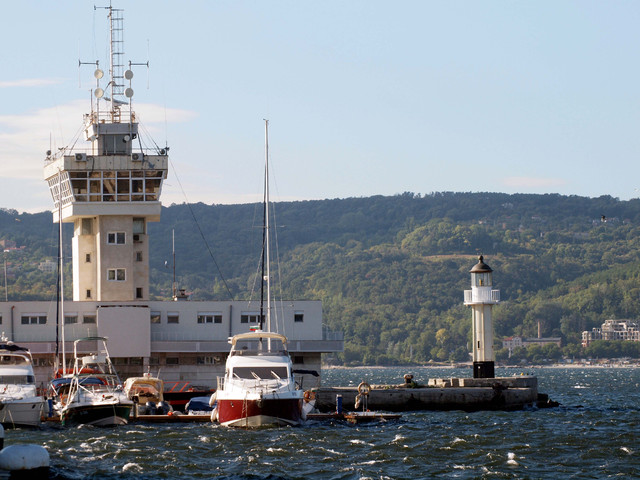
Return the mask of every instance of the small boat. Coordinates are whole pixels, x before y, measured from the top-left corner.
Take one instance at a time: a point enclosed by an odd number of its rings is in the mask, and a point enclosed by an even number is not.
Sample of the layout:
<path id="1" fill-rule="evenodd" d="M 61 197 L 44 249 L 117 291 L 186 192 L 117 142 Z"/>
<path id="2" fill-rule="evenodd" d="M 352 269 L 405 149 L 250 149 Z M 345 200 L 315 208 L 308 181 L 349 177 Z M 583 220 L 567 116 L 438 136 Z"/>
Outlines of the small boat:
<path id="1" fill-rule="evenodd" d="M 35 427 L 40 424 L 43 404 L 43 398 L 37 394 L 31 354 L 27 348 L 21 347 L 9 341 L 3 336 L 0 340 L 0 423 L 6 428 L 23 427 Z"/>
<path id="2" fill-rule="evenodd" d="M 111 361 L 106 347 L 107 337 L 86 337 L 74 341 L 74 360 L 73 373 L 69 376 L 65 376 L 52 380 L 52 386 L 58 398 L 57 408 L 62 425 L 67 426 L 82 424 L 101 426 L 127 425 L 133 405 L 133 401 L 127 398 L 119 378 Z M 93 343 L 96 347 L 96 353 L 81 355 L 78 346 L 82 342 Z"/>
<path id="3" fill-rule="evenodd" d="M 140 377 L 131 377 L 126 380 L 124 386 L 125 395 L 134 403 L 134 416 L 141 415 L 146 415 L 167 414 L 173 410 L 170 404 L 164 400 L 163 392 L 164 390 L 164 382 L 160 378 L 151 376 L 149 372 Z"/>
<path id="4" fill-rule="evenodd" d="M 218 389 L 214 395 L 217 406 L 217 418 L 220 425 L 240 427 L 255 427 L 277 425 L 299 425 L 302 421 L 303 390 L 297 387 L 294 377 L 291 359 L 286 348 L 287 340 L 285 336 L 277 333 L 257 331 L 234 335 L 231 340 L 231 351 L 226 364 L 225 376 L 218 378 Z"/>
<path id="5" fill-rule="evenodd" d="M 231 349 L 226 362 L 225 376 L 218 378 L 217 390 L 210 399 L 210 405 L 218 404 L 212 415 L 212 420 L 217 419 L 222 426 L 247 427 L 297 425 L 303 422 L 303 399 L 304 391 L 298 387 L 295 380 L 292 361 L 287 349 L 287 339 L 285 335 L 271 331 L 270 247 L 269 206 L 269 166 L 268 143 L 268 121 L 265 119 L 265 161 L 263 219 L 263 237 L 261 259 L 261 293 L 259 326 L 249 332 L 238 334 L 230 338 Z M 266 321 L 266 331 L 261 330 Z"/>

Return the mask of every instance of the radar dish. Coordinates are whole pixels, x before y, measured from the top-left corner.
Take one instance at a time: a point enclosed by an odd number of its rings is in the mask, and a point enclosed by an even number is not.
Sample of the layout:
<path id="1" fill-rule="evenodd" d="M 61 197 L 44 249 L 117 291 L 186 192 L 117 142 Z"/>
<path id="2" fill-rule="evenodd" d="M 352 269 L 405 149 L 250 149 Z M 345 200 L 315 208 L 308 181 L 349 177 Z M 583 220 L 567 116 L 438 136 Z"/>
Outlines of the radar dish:
<path id="1" fill-rule="evenodd" d="M 131 80 L 132 79 L 134 75 L 132 71 L 130 70 L 126 70 L 124 74 L 124 76 L 127 80 Z"/>
<path id="2" fill-rule="evenodd" d="M 99 79 L 103 78 L 104 74 L 104 73 L 100 68 L 96 69 L 94 73 L 94 77 L 97 79 Z"/>
<path id="3" fill-rule="evenodd" d="M 128 87 L 125 91 L 125 95 L 127 98 L 131 98 L 133 95 L 134 94 L 133 89 L 129 88 Z"/>
<path id="4" fill-rule="evenodd" d="M 102 98 L 104 94 L 104 90 L 103 89 L 98 87 L 98 88 L 95 89 L 94 94 L 97 99 Z"/>

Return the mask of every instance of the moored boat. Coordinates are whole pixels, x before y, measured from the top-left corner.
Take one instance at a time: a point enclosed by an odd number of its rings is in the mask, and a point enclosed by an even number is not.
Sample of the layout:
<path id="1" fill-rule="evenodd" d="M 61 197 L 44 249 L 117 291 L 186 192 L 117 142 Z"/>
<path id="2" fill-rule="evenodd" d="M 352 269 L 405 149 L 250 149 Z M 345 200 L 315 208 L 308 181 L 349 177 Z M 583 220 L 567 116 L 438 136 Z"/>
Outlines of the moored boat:
<path id="1" fill-rule="evenodd" d="M 126 380 L 124 386 L 125 395 L 134 403 L 134 416 L 141 415 L 146 415 L 167 414 L 173 410 L 170 404 L 165 401 L 163 396 L 164 384 L 163 380 L 157 377 L 153 377 L 148 373 L 140 377 L 131 377 Z"/>
<path id="2" fill-rule="evenodd" d="M 103 337 L 86 337 L 74 341 L 74 360 L 73 375 L 52 380 L 52 385 L 57 395 L 60 418 L 62 424 L 66 426 L 85 424 L 99 426 L 111 426 L 127 424 L 133 405 L 133 401 L 127 398 L 120 380 L 110 359 L 106 345 L 107 339 Z M 95 346 L 95 353 L 82 355 L 79 349 L 79 343 L 89 343 Z"/>
<path id="3" fill-rule="evenodd" d="M 231 349 L 227 359 L 224 377 L 219 377 L 217 391 L 212 395 L 211 404 L 217 401 L 217 406 L 212 416 L 213 420 L 217 419 L 223 426 L 255 427 L 275 425 L 299 425 L 303 420 L 303 390 L 299 388 L 295 381 L 292 361 L 287 349 L 287 339 L 285 335 L 271 331 L 270 247 L 268 123 L 265 119 L 265 168 L 263 214 L 263 236 L 261 260 L 261 295 L 259 321 L 259 328 L 252 331 L 235 335 L 230 339 Z M 261 330 L 266 322 L 266 331 Z"/>
<path id="4" fill-rule="evenodd" d="M 214 395 L 217 402 L 217 418 L 220 424 L 225 426 L 254 427 L 273 425 L 299 425 L 302 421 L 303 391 L 297 387 L 294 377 L 291 360 L 286 347 L 287 340 L 285 336 L 277 333 L 258 331 L 235 335 L 230 341 L 231 351 L 226 364 L 226 375 L 218 379 L 218 390 Z"/>
<path id="5" fill-rule="evenodd" d="M 3 337 L 0 340 L 0 423 L 5 427 L 35 427 L 40 425 L 43 400 L 37 393 L 31 355 L 28 349 L 14 344 Z"/>

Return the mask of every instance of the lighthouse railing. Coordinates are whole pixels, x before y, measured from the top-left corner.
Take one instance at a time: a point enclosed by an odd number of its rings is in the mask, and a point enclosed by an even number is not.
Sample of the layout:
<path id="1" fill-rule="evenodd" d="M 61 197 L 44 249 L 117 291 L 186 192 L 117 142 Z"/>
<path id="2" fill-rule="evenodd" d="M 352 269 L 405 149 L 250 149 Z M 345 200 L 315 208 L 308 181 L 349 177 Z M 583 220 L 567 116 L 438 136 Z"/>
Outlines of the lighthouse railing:
<path id="1" fill-rule="evenodd" d="M 464 290 L 464 304 L 494 304 L 500 302 L 500 290 L 496 290 L 487 288 L 475 288 L 472 290 Z"/>

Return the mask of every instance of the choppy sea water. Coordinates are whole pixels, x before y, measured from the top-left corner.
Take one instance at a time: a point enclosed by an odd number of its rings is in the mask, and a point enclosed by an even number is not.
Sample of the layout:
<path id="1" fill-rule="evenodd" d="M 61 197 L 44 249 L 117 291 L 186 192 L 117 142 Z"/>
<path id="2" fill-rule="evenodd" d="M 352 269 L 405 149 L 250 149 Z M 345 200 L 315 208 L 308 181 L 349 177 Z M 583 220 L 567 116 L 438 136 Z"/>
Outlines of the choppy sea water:
<path id="1" fill-rule="evenodd" d="M 51 455 L 51 477 L 75 479 L 265 479 L 426 479 L 430 478 L 481 479 L 566 479 L 640 478 L 640 368 L 541 368 L 516 370 L 497 370 L 496 376 L 532 373 L 539 377 L 539 390 L 562 404 L 559 408 L 508 412 L 405 412 L 401 419 L 382 423 L 353 426 L 338 422 L 312 421 L 301 427 L 248 430 L 227 429 L 216 424 L 182 424 L 132 425 L 114 428 L 77 427 L 68 429 L 48 427 L 37 430 L 6 430 L 4 444 L 33 443 L 44 445 Z M 428 378 L 469 377 L 471 370 L 416 368 L 387 368 L 332 369 L 323 371 L 323 385 L 345 386 L 365 380 L 372 384 L 400 383 L 404 373 L 411 373 L 418 382 L 425 383 Z"/>

